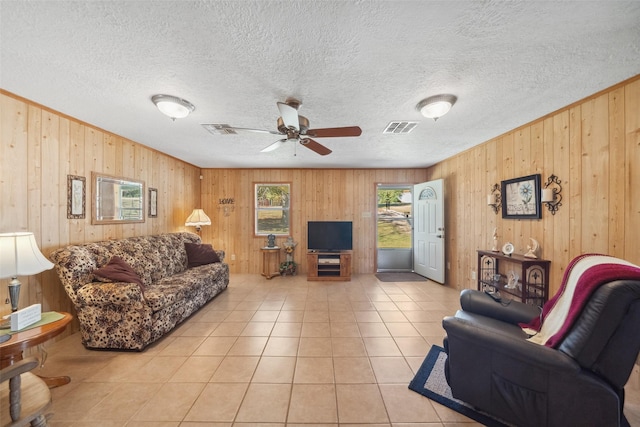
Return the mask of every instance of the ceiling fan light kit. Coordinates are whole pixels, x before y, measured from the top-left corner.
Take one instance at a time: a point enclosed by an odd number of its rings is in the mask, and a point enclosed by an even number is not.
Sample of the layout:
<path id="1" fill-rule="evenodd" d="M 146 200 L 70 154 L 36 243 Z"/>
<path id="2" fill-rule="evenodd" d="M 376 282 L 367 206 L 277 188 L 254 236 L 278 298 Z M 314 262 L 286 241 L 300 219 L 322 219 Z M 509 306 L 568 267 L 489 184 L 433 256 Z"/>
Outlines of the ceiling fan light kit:
<path id="1" fill-rule="evenodd" d="M 299 122 L 298 127 L 299 133 L 304 134 L 308 131 L 309 127 L 309 122 L 307 118 L 303 116 L 298 116 L 298 120 Z M 291 129 L 286 126 L 282 118 L 283 117 L 279 117 L 277 121 L 277 128 L 281 133 L 285 134 Z"/>
<path id="2" fill-rule="evenodd" d="M 161 112 L 169 117 L 173 120 L 186 117 L 195 110 L 195 106 L 187 100 L 169 95 L 160 94 L 152 96 L 151 100 Z"/>
<path id="3" fill-rule="evenodd" d="M 320 155 L 324 156 L 329 154 L 333 151 L 310 138 L 337 137 L 356 137 L 361 135 L 362 129 L 357 126 L 313 129 L 309 129 L 309 121 L 306 117 L 298 115 L 298 109 L 301 104 L 297 99 L 289 98 L 284 102 L 276 102 L 281 116 L 277 119 L 277 131 L 272 131 L 257 129 L 233 127 L 226 124 L 215 124 L 211 123 L 202 125 L 206 130 L 215 135 L 222 134 L 226 135 L 238 133 L 235 131 L 243 131 L 261 133 L 266 133 L 283 136 L 283 138 L 274 142 L 261 150 L 261 152 L 269 152 L 275 150 L 287 142 L 298 143 Z"/>
<path id="4" fill-rule="evenodd" d="M 456 96 L 449 94 L 442 94 L 429 97 L 419 102 L 416 108 L 425 118 L 432 118 L 435 122 L 439 118 L 448 113 L 457 100 Z"/>

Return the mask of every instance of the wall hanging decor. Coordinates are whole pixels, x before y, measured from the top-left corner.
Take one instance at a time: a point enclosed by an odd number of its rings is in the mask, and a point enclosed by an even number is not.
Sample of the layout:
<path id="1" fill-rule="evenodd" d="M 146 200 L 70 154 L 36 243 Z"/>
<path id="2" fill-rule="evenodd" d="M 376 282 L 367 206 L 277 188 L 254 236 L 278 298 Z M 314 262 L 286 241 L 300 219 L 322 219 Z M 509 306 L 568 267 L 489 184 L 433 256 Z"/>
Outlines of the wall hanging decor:
<path id="1" fill-rule="evenodd" d="M 487 205 L 491 207 L 496 215 L 498 214 L 502 205 L 501 197 L 501 193 L 499 184 L 495 183 L 491 189 L 491 193 L 487 197 Z"/>
<path id="2" fill-rule="evenodd" d="M 511 219 L 541 219 L 541 200 L 540 196 L 541 174 L 536 174 L 508 180 L 501 181 L 502 211 L 502 218 Z"/>
<path id="3" fill-rule="evenodd" d="M 157 209 L 158 205 L 157 204 L 158 190 L 155 188 L 149 188 L 149 209 L 148 216 L 151 218 L 156 218 L 157 216 Z"/>
<path id="4" fill-rule="evenodd" d="M 220 198 L 218 202 L 218 210 L 222 210 L 224 216 L 229 216 L 234 210 L 235 199 L 233 198 Z"/>
<path id="5" fill-rule="evenodd" d="M 81 176 L 67 175 L 67 194 L 68 198 L 67 205 L 67 219 L 84 219 L 86 214 L 85 206 L 86 200 L 86 178 Z"/>
<path id="6" fill-rule="evenodd" d="M 561 205 L 562 197 L 561 193 L 562 191 L 561 181 L 556 175 L 552 174 L 545 183 L 541 193 L 541 197 L 542 203 L 544 203 L 552 214 L 555 215 Z"/>
<path id="7" fill-rule="evenodd" d="M 145 185 L 143 181 L 103 174 L 98 172 L 91 171 L 92 181 L 92 207 L 91 224 L 141 223 L 145 221 Z"/>

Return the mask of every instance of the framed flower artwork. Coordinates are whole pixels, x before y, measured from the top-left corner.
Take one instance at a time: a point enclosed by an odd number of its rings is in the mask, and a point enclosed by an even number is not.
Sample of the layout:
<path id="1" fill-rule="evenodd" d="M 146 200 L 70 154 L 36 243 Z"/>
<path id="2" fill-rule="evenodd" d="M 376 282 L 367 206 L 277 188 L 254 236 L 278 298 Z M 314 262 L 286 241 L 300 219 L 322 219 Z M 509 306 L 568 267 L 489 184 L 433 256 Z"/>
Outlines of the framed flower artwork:
<path id="1" fill-rule="evenodd" d="M 502 213 L 502 218 L 511 219 L 541 219 L 541 174 L 536 174 L 523 177 L 501 181 Z"/>

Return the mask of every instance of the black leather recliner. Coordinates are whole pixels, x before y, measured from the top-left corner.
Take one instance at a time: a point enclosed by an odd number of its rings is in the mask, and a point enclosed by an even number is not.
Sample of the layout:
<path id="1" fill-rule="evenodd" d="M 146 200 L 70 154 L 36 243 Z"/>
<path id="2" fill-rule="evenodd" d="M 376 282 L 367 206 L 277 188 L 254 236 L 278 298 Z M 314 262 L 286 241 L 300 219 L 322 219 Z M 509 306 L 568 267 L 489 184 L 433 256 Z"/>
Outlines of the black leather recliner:
<path id="1" fill-rule="evenodd" d="M 446 374 L 453 396 L 495 417 L 518 426 L 624 426 L 629 424 L 623 414 L 624 398 L 624 387 L 630 375 L 640 349 L 640 280 L 617 280 L 602 285 L 592 294 L 570 331 L 556 347 L 552 348 L 527 341 L 528 336 L 517 323 L 527 323 L 540 314 L 540 308 L 514 301 L 499 303 L 483 292 L 467 289 L 461 293 L 461 309 L 454 316 L 444 318 L 443 325 L 447 335 L 443 343 L 447 353 Z"/>

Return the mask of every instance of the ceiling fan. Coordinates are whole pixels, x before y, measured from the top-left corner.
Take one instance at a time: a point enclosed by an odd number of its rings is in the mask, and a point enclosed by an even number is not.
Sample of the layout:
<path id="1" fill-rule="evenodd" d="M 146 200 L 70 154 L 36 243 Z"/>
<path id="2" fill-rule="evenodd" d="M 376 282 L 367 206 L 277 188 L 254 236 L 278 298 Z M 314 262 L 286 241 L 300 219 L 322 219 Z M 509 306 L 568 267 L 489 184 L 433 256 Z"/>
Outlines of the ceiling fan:
<path id="1" fill-rule="evenodd" d="M 278 148 L 288 141 L 298 142 L 303 146 L 323 156 L 329 154 L 333 151 L 311 138 L 340 137 L 356 137 L 361 135 L 362 131 L 360 127 L 356 126 L 313 129 L 309 129 L 309 122 L 306 117 L 298 115 L 298 109 L 302 102 L 292 98 L 288 98 L 285 102 L 276 102 L 281 116 L 277 121 L 277 131 L 264 130 L 247 128 L 232 127 L 227 124 L 202 124 L 203 127 L 213 134 L 237 134 L 237 131 L 241 131 L 263 133 L 286 136 L 278 140 L 261 150 L 261 152 L 267 152 L 272 151 Z"/>

